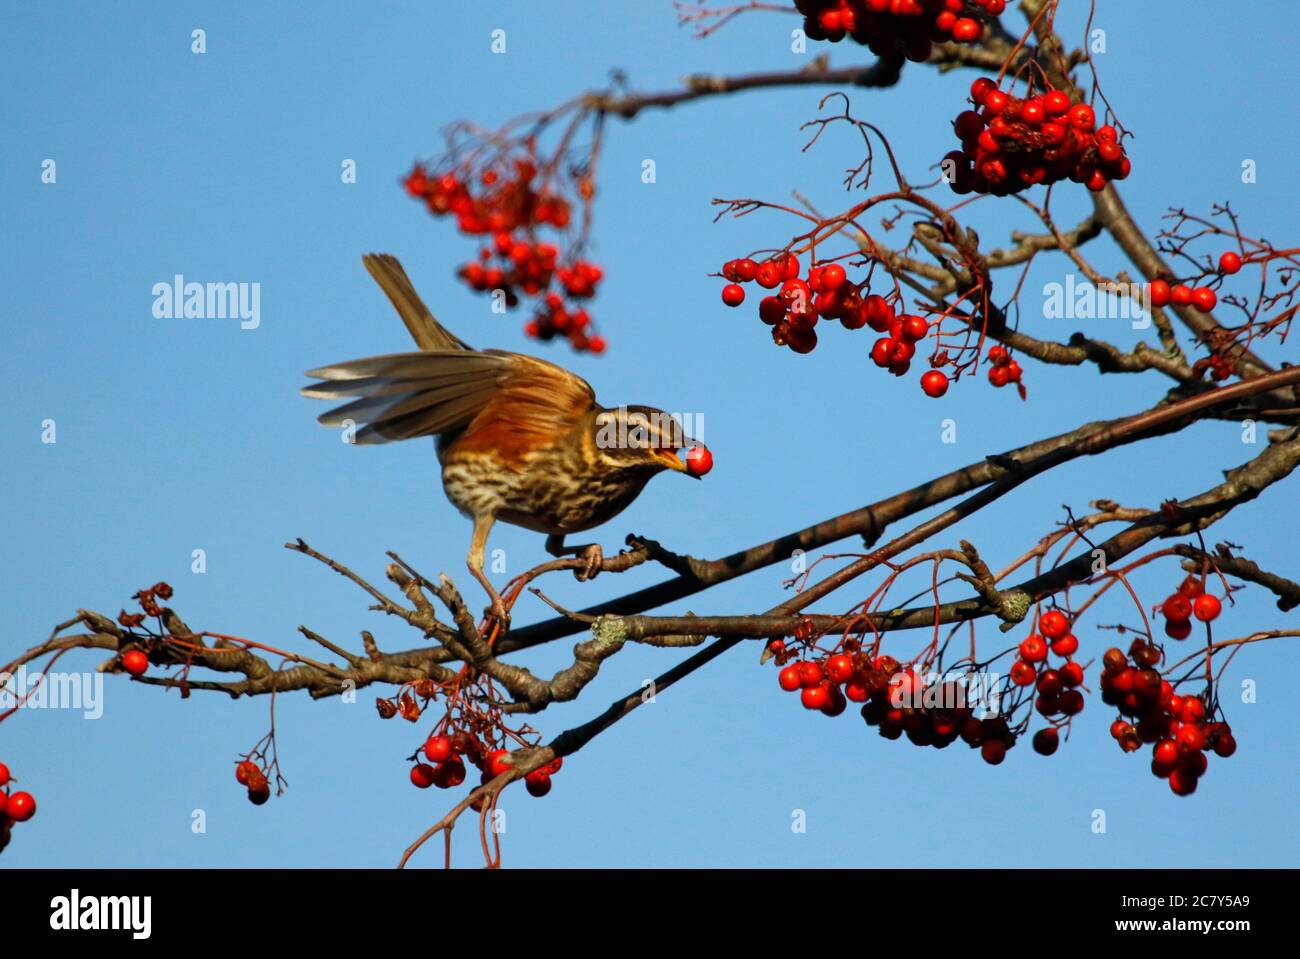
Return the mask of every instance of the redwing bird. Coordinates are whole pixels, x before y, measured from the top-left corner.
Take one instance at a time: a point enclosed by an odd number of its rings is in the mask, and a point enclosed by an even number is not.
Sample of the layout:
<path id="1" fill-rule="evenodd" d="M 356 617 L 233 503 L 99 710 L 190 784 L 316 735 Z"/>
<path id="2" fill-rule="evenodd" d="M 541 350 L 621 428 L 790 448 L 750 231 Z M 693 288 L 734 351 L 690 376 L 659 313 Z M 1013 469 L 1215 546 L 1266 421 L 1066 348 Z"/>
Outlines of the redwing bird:
<path id="1" fill-rule="evenodd" d="M 550 362 L 502 350 L 475 350 L 440 325 L 421 300 L 395 256 L 370 253 L 362 261 L 397 310 L 421 352 L 397 353 L 343 362 L 307 371 L 321 381 L 302 389 L 304 396 L 324 399 L 357 398 L 318 417 L 327 426 L 359 426 L 354 441 L 362 445 L 434 436 L 447 498 L 474 523 L 467 566 L 492 597 L 494 614 L 504 619 L 503 605 L 482 570 L 488 533 L 498 520 L 548 534 L 545 547 L 553 555 L 579 554 L 586 562 L 579 579 L 596 575 L 603 560 L 599 544 L 565 548 L 564 536 L 600 525 L 627 508 L 654 475 L 666 470 L 690 473 L 677 451 L 696 445 L 673 416 L 648 406 L 600 407 L 588 382 Z"/>

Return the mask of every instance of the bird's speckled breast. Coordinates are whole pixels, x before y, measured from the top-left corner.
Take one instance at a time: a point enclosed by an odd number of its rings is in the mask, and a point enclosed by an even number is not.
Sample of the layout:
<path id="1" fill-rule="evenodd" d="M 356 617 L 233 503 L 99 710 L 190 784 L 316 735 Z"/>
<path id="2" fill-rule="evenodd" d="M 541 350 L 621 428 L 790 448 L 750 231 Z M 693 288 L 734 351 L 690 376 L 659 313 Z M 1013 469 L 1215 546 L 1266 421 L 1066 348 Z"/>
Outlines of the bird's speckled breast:
<path id="1" fill-rule="evenodd" d="M 442 477 L 447 498 L 466 516 L 493 515 L 503 521 L 544 533 L 579 532 L 604 523 L 625 509 L 639 494 L 653 474 L 650 470 L 595 467 L 582 443 L 552 444 L 529 451 L 518 464 L 508 464 L 499 457 L 479 450 L 458 451 L 454 443 L 444 451 Z"/>

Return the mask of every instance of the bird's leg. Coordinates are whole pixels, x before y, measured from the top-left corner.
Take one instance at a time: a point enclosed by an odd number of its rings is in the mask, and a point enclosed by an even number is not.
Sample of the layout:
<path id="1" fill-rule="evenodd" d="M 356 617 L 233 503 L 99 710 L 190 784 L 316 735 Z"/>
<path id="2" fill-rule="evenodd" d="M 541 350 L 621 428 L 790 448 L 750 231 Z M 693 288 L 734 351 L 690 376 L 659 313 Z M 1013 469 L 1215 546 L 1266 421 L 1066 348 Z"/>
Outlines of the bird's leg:
<path id="1" fill-rule="evenodd" d="M 488 535 L 494 523 L 494 517 L 490 514 L 475 516 L 470 549 L 467 562 L 470 572 L 485 590 L 491 601 L 491 615 L 503 628 L 509 624 L 509 615 L 502 598 L 483 572 L 483 566 Z"/>
<path id="2" fill-rule="evenodd" d="M 599 544 L 594 543 L 581 546 L 564 546 L 564 534 L 552 534 L 546 540 L 545 549 L 552 555 L 558 557 L 569 555 L 575 555 L 585 563 L 584 567 L 574 571 L 575 577 L 580 581 L 592 580 L 600 573 L 603 563 L 603 551 Z"/>

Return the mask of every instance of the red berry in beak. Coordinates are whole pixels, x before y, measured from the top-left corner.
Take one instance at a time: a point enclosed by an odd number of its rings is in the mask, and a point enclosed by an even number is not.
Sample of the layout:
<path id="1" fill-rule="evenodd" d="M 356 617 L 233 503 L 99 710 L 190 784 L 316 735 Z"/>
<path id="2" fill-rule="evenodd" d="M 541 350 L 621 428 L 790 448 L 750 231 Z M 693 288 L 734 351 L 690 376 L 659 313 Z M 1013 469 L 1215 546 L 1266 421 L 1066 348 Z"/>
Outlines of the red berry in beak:
<path id="1" fill-rule="evenodd" d="M 711 471 L 713 464 L 713 459 L 710 451 L 703 445 L 692 447 L 685 457 L 685 462 L 688 474 L 694 477 L 699 478 Z"/>

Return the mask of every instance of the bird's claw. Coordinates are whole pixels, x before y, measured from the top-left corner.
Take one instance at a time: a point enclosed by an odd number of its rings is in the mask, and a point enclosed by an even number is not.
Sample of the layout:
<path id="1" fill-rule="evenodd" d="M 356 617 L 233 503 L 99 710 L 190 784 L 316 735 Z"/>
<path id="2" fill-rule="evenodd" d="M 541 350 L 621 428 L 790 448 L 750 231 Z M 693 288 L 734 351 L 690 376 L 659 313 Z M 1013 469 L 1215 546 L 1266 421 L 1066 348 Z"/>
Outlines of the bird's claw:
<path id="1" fill-rule="evenodd" d="M 510 615 L 506 607 L 502 598 L 494 591 L 491 604 L 485 611 L 486 615 L 496 622 L 503 631 L 509 628 L 510 622 Z"/>
<path id="2" fill-rule="evenodd" d="M 603 550 L 599 544 L 592 544 L 583 548 L 577 556 L 585 565 L 574 571 L 575 577 L 578 581 L 587 581 L 595 578 L 601 571 L 603 564 Z"/>

